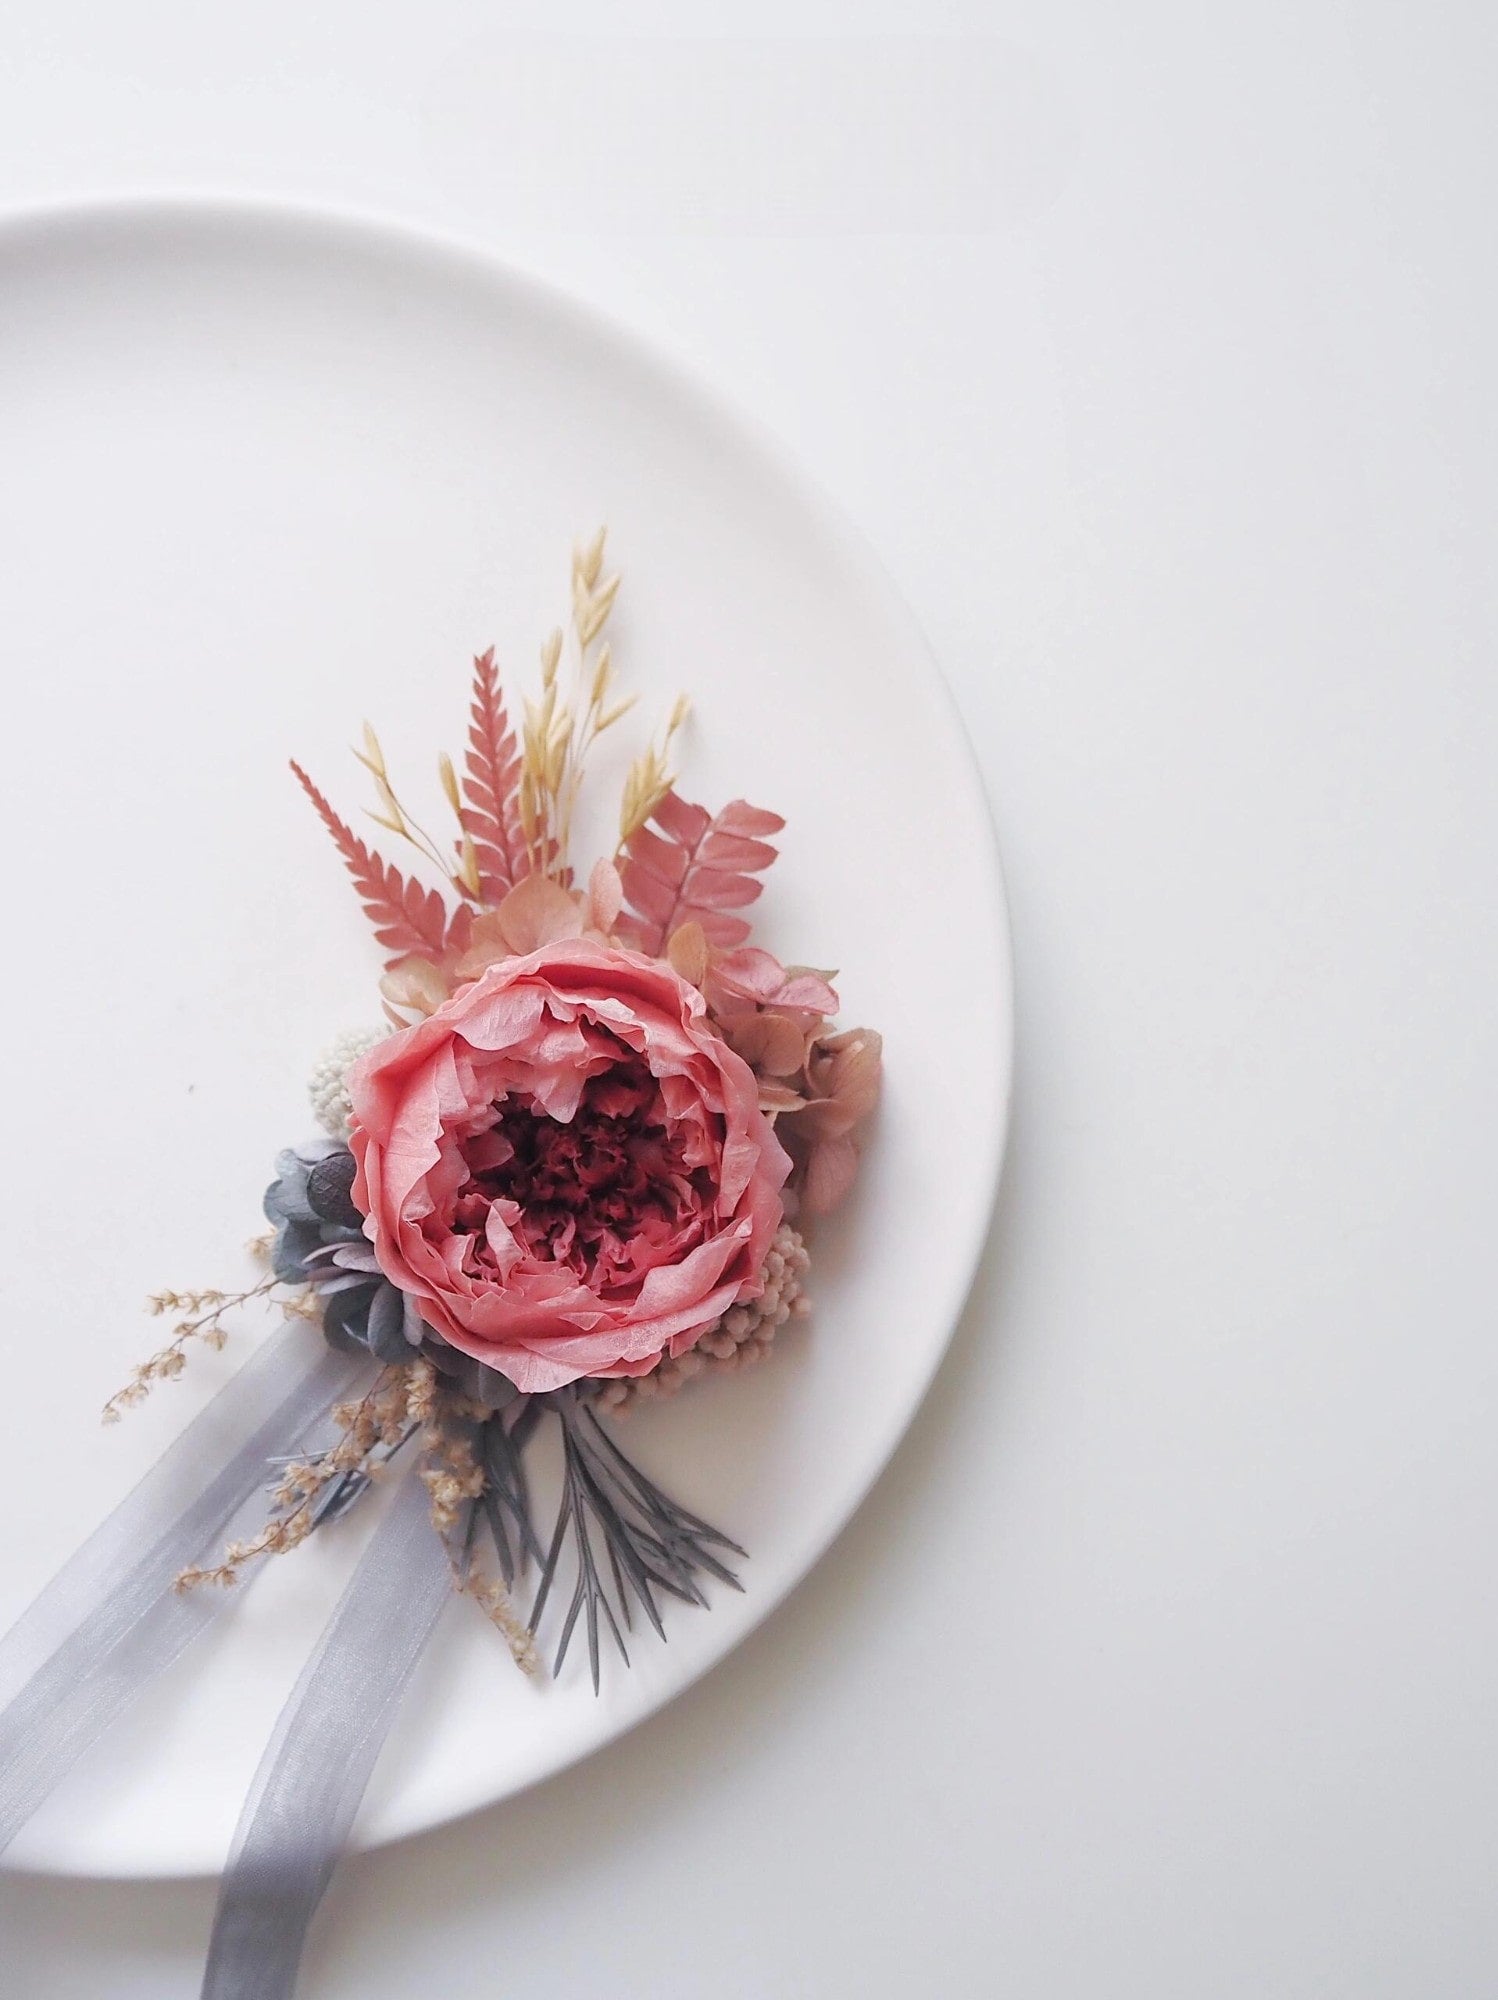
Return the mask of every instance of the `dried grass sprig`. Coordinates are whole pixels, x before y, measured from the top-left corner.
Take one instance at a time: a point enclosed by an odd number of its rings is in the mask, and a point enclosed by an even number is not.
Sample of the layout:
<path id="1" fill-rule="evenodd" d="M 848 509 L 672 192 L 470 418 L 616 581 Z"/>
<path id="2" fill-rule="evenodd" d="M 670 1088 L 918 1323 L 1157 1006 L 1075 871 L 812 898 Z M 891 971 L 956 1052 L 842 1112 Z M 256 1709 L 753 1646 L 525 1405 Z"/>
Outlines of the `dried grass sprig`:
<path id="1" fill-rule="evenodd" d="M 368 815 L 374 822 L 407 842 L 431 864 L 460 895 L 469 895 L 467 880 L 461 870 L 454 871 L 436 842 L 404 806 L 394 790 L 382 748 L 373 727 L 366 721 L 363 726 L 364 750 L 354 750 L 355 759 L 373 776 L 381 810 Z"/>
<path id="2" fill-rule="evenodd" d="M 611 644 L 604 635 L 621 587 L 620 573 L 604 573 L 605 528 L 573 550 L 568 633 L 555 628 L 541 645 L 539 694 L 523 703 L 519 736 L 508 717 L 492 647 L 476 657 L 462 776 L 445 753 L 437 760 L 440 786 L 457 823 L 457 838 L 446 844 L 434 838 L 397 796 L 379 737 L 367 722 L 356 757 L 374 780 L 378 809 L 369 814 L 376 824 L 410 845 L 459 898 L 451 911 L 440 892 L 402 874 L 356 836 L 299 764 L 291 767 L 338 848 L 387 955 L 387 973 L 402 979 L 414 971 L 440 978 L 467 950 L 476 914 L 496 910 L 530 875 L 572 888 L 569 845 L 590 752 L 634 707 L 637 696 L 619 694 Z M 673 781 L 672 748 L 690 708 L 683 695 L 671 709 L 662 734 L 629 767 L 621 813 L 619 852 L 669 798 Z M 564 687 L 563 655 L 571 657 L 571 689 Z"/>
<path id="3" fill-rule="evenodd" d="M 526 844 L 528 873 L 561 873 L 567 859 L 559 837 L 560 797 L 573 731 L 572 712 L 560 694 L 557 677 L 561 635 L 553 633 L 542 650 L 542 689 L 539 699 L 524 701 L 518 808 Z"/>
<path id="4" fill-rule="evenodd" d="M 263 1555 L 282 1554 L 303 1543 L 318 1526 L 344 1512 L 363 1495 L 418 1428 L 409 1418 L 410 1390 L 407 1367 L 384 1368 L 364 1397 L 334 1406 L 332 1417 L 342 1433 L 335 1445 L 320 1453 L 283 1462 L 270 1494 L 274 1511 L 254 1537 L 229 1543 L 219 1564 L 207 1567 L 190 1566 L 178 1574 L 174 1587 L 180 1592 L 203 1586 L 232 1587 L 248 1565 Z"/>
<path id="5" fill-rule="evenodd" d="M 223 1315 L 255 1301 L 272 1297 L 278 1288 L 278 1281 L 272 1276 L 245 1290 L 231 1293 L 213 1289 L 186 1291 L 163 1290 L 151 1296 L 146 1307 L 155 1317 L 175 1312 L 184 1315 L 174 1326 L 172 1340 L 132 1370 L 129 1380 L 104 1406 L 101 1420 L 108 1425 L 118 1422 L 126 1409 L 141 1404 L 156 1384 L 178 1378 L 185 1369 L 193 1342 L 216 1351 L 225 1347 L 229 1330 L 223 1323 Z M 280 1302 L 287 1315 L 300 1316 L 305 1308 L 305 1294 L 290 1289 Z"/>
<path id="6" fill-rule="evenodd" d="M 519 787 L 519 811 L 531 868 L 565 881 L 572 828 L 589 756 L 596 742 L 634 708 L 636 695 L 619 695 L 611 645 L 603 636 L 621 585 L 620 573 L 602 574 L 606 530 L 601 527 L 588 543 L 574 548 L 571 580 L 572 612 L 570 622 L 572 689 L 563 693 L 560 672 L 565 643 L 562 631 L 554 629 L 542 648 L 540 697 L 525 704 Z M 686 708 L 679 702 L 667 738 L 679 727 Z"/>
<path id="7" fill-rule="evenodd" d="M 501 1420 L 438 1376 L 429 1363 L 420 1361 L 412 1371 L 426 1370 L 416 1394 L 426 1414 L 422 1433 L 424 1454 L 420 1475 L 428 1490 L 432 1524 L 446 1546 L 456 1589 L 473 1599 L 505 1640 L 517 1665 L 529 1676 L 538 1673 L 540 1662 L 529 1631 L 515 1609 L 505 1583 L 488 1571 L 477 1558 L 477 1532 L 481 1517 L 493 1504 L 484 1443 L 488 1426 Z"/>
<path id="8" fill-rule="evenodd" d="M 616 863 L 621 860 L 630 841 L 644 827 L 671 792 L 675 782 L 672 755 L 674 743 L 690 712 L 690 703 L 685 694 L 678 696 L 669 714 L 659 743 L 652 742 L 631 764 L 627 772 L 620 805 L 619 842 L 615 857 Z"/>

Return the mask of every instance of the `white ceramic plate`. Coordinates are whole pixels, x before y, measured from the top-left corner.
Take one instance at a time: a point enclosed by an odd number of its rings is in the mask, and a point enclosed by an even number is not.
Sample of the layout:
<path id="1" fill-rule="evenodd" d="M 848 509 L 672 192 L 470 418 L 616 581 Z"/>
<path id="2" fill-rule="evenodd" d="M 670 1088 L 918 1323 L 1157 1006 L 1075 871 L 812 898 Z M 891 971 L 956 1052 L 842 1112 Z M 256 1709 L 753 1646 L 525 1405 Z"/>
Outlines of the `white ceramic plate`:
<path id="1" fill-rule="evenodd" d="M 786 957 L 839 967 L 845 1017 L 885 1032 L 888 1097 L 855 1199 L 815 1243 L 816 1317 L 765 1366 L 630 1419 L 632 1448 L 685 1499 L 747 1544 L 746 1592 L 679 1615 L 593 1698 L 578 1649 L 559 1685 L 524 1684 L 471 1606 L 451 1606 L 370 1788 L 355 1838 L 370 1845 L 446 1820 L 550 1774 L 647 1716 L 728 1652 L 828 1548 L 894 1447 L 949 1340 L 986 1227 L 1002 1149 L 1009 1077 L 1010 989 L 1005 908 L 986 806 L 949 700 L 910 617 L 843 521 L 751 427 L 611 325 L 477 255 L 377 225 L 245 204 L 135 203 L 14 218 L 0 228 L 0 644 L 7 724 L 0 747 L 9 973 L 4 983 L 6 1401 L 0 1412 L 0 1618 L 10 1619 L 236 1362 L 210 1355 L 117 1430 L 100 1432 L 95 1412 L 159 1330 L 138 1311 L 147 1291 L 235 1278 L 274 1150 L 309 1131 L 303 1078 L 334 1031 L 373 1019 L 377 954 L 336 860 L 285 771 L 293 752 L 352 810 L 365 798 L 346 746 L 367 714 L 423 802 L 435 800 L 435 751 L 459 746 L 471 652 L 493 641 L 510 669 L 530 673 L 539 636 L 562 612 L 570 537 L 606 519 L 624 576 L 615 651 L 649 718 L 682 686 L 696 698 L 683 790 L 711 802 L 742 793 L 790 822 L 759 913 L 764 940 Z M 278 1565 L 53 1798 L 11 1851 L 11 1865 L 79 1874 L 172 1875 L 217 1869 L 261 1747 L 362 1538 L 353 1522 Z"/>

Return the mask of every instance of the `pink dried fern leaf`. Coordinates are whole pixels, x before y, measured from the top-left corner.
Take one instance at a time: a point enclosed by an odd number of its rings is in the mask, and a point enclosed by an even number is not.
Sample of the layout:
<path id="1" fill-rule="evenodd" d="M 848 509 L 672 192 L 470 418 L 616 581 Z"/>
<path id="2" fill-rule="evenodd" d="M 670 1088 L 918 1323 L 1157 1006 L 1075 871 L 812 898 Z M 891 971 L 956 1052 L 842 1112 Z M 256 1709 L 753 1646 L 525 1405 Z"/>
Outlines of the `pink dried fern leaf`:
<path id="1" fill-rule="evenodd" d="M 740 800 L 729 803 L 715 817 L 669 790 L 654 810 L 651 822 L 628 839 L 621 873 L 624 896 L 631 909 L 620 919 L 619 933 L 627 943 L 657 955 L 680 925 L 696 921 L 710 944 L 725 949 L 742 944 L 750 935 L 750 924 L 735 913 L 757 900 L 764 886 L 756 878 L 775 860 L 777 851 L 765 837 L 782 831 L 784 819 Z"/>
<path id="2" fill-rule="evenodd" d="M 466 930 L 467 910 L 451 915 L 441 894 L 405 877 L 360 840 L 302 768 L 293 760 L 290 768 L 328 830 L 350 874 L 378 941 L 387 949 L 389 965 L 414 955 L 437 962 L 448 949 L 460 946 L 459 932 Z"/>
<path id="3" fill-rule="evenodd" d="M 467 752 L 462 783 L 461 824 L 475 847 L 481 902 L 494 906 L 530 872 L 531 865 L 519 810 L 521 752 L 506 712 L 492 647 L 476 657 Z"/>

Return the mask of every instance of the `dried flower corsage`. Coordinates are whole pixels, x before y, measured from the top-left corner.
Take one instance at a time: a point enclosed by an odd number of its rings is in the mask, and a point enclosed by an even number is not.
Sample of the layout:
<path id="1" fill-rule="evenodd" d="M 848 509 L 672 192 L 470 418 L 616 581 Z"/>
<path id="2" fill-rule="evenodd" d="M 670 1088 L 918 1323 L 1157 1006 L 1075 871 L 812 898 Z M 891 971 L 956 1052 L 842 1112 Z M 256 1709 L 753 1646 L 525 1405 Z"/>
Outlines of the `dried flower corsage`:
<path id="1" fill-rule="evenodd" d="M 167 1347 L 135 1371 L 106 1417 L 181 1373 L 192 1342 L 223 1343 L 226 1313 L 259 1298 L 277 1299 L 296 1323 L 222 1393 L 243 1413 L 241 1444 L 213 1466 L 197 1510 L 166 1523 L 146 1484 L 104 1531 L 135 1542 L 112 1572 L 79 1695 L 75 1631 L 0 1715 L 0 1841 L 10 1792 L 29 1800 L 190 1633 L 195 1605 L 354 1508 L 390 1469 L 411 1465 L 286 1715 L 248 1805 L 225 1884 L 205 1993 L 230 1993 L 243 1968 L 286 1959 L 293 1980 L 301 1935 L 368 1774 L 346 1742 L 350 1676 L 390 1708 L 454 1582 L 487 1612 L 522 1667 L 561 1666 L 580 1631 L 596 1691 L 605 1639 L 624 1657 L 639 1618 L 661 1634 L 666 1599 L 702 1604 L 744 1551 L 649 1479 L 618 1442 L 614 1421 L 632 1402 L 765 1357 L 785 1321 L 806 1311 L 807 1227 L 848 1193 L 880 1084 L 880 1037 L 868 1029 L 838 1030 L 831 974 L 780 960 L 751 940 L 749 919 L 784 822 L 740 800 L 711 815 L 674 788 L 685 699 L 627 770 L 614 849 L 589 863 L 572 851 L 589 750 L 627 714 L 606 633 L 620 578 L 605 573 L 602 531 L 573 555 L 571 621 L 542 645 L 539 688 L 512 726 L 492 650 L 476 659 L 464 765 L 438 760 L 452 828 L 428 834 L 397 796 L 379 738 L 366 726 L 359 758 L 375 785 L 375 823 L 416 856 L 407 873 L 369 847 L 298 765 L 292 768 L 342 856 L 385 954 L 382 1028 L 342 1036 L 318 1065 L 310 1090 L 321 1138 L 284 1151 L 266 1196 L 268 1277 L 245 1292 L 162 1293 L 152 1307 L 179 1316 Z M 526 1466 L 530 1439 L 550 1420 L 561 1438 L 562 1488 L 554 1514 L 539 1519 Z M 354 1665 L 359 1634 L 380 1633 L 376 1662 Z M 58 1581 L 81 1584 L 91 1543 Z M 307 1822 L 287 1854 L 286 1812 Z"/>

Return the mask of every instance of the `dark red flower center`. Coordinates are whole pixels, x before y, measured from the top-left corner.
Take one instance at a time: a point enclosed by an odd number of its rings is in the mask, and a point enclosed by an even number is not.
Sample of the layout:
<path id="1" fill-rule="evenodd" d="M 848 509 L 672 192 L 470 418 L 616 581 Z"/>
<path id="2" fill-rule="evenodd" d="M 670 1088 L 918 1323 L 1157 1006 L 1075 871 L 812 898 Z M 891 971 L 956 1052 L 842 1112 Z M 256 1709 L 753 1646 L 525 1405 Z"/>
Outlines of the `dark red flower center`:
<path id="1" fill-rule="evenodd" d="M 713 1198 L 711 1174 L 688 1166 L 681 1142 L 667 1126 L 658 1082 L 639 1058 L 631 1056 L 588 1082 L 573 1118 L 564 1123 L 541 1111 L 530 1096 L 515 1092 L 496 1102 L 494 1125 L 464 1142 L 461 1152 L 468 1175 L 456 1198 L 452 1227 L 471 1236 L 470 1258 L 482 1267 L 494 1261 L 484 1234 L 493 1202 L 513 1203 L 518 1215 L 505 1210 L 510 1229 L 531 1258 L 565 1264 L 595 1290 L 605 1291 L 613 1281 L 637 1284 L 644 1268 L 678 1257 L 696 1235 L 696 1223 Z"/>

